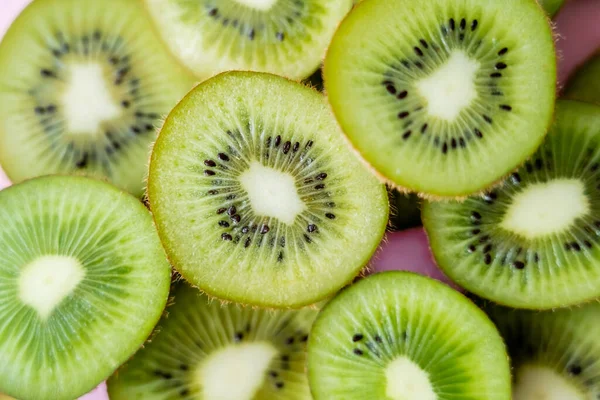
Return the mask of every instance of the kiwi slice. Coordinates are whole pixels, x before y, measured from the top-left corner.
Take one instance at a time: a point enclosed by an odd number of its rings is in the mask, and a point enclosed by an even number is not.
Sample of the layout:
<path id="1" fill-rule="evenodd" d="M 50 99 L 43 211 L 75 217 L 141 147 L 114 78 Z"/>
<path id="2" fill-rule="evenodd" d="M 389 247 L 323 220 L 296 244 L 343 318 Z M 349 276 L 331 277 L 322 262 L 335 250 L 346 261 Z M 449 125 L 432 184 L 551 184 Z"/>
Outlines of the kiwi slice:
<path id="1" fill-rule="evenodd" d="M 564 5 L 565 1 L 566 0 L 538 0 L 540 4 L 548 14 L 549 16 L 554 17 L 562 7 Z"/>
<path id="2" fill-rule="evenodd" d="M 156 139 L 156 123 L 194 85 L 190 75 L 174 59 L 155 33 L 142 5 L 136 0 L 34 0 L 14 21 L 0 44 L 0 163 L 11 181 L 15 182 L 50 173 L 80 174 L 104 178 L 139 197 L 143 192 L 150 143 Z"/>
<path id="3" fill-rule="evenodd" d="M 600 334 L 600 304 L 594 303 L 582 307 L 552 311 L 538 311 L 516 310 L 488 304 L 485 309 L 496 324 L 507 344 L 512 363 L 514 379 L 513 388 L 513 400 L 596 400 L 600 398 L 600 343 L 598 339 Z"/>
<path id="4" fill-rule="evenodd" d="M 167 117 L 153 150 L 149 172 L 148 195 L 159 232 L 174 267 L 189 281 L 208 293 L 223 299 L 268 307 L 295 307 L 310 304 L 334 293 L 353 279 L 374 253 L 385 232 L 389 208 L 385 186 L 374 177 L 347 146 L 323 96 L 314 90 L 279 76 L 255 72 L 226 72 L 201 83 L 186 96 Z"/>
<path id="5" fill-rule="evenodd" d="M 422 226 L 420 204 L 421 202 L 419 198 L 416 194 L 406 194 L 392 188 L 388 188 L 390 207 L 390 213 L 388 229 L 390 231 L 399 231 L 416 227 Z"/>
<path id="6" fill-rule="evenodd" d="M 483 189 L 499 180 L 520 165 L 539 146 L 551 122 L 555 98 L 556 63 L 552 31 L 547 17 L 536 3 L 530 0 L 513 0 L 502 2 L 491 0 L 372 0 L 359 3 L 342 23 L 334 36 L 324 64 L 324 82 L 331 106 L 345 134 L 367 162 L 392 185 L 420 193 L 424 197 L 463 197 Z"/>
<path id="7" fill-rule="evenodd" d="M 269 311 L 260 309 L 244 308 L 236 304 L 223 305 L 213 301 L 199 291 L 180 281 L 173 290 L 174 304 L 167 308 L 168 313 L 157 326 L 157 332 L 152 341 L 141 350 L 108 380 L 108 392 L 111 400 L 203 399 L 207 400 L 244 399 L 265 400 L 272 399 L 311 400 L 305 368 L 306 344 L 310 328 L 317 313 L 317 309 L 310 309 Z"/>
<path id="8" fill-rule="evenodd" d="M 142 345 L 159 319 L 167 300 L 171 271 L 149 213 L 137 199 L 104 182 L 84 177 L 66 176 L 46 176 L 25 181 L 0 191 L 0 333 L 0 391 L 21 400 L 71 400 L 89 392 L 109 376 Z"/>
<path id="9" fill-rule="evenodd" d="M 473 293 L 501 304 L 517 308 L 544 309 L 572 305 L 600 297 L 600 191 L 600 107 L 584 103 L 562 100 L 557 103 L 556 121 L 544 143 L 530 160 L 499 187 L 461 202 L 425 203 L 423 207 L 423 220 L 436 261 L 450 278 Z"/>
<path id="10" fill-rule="evenodd" d="M 273 73 L 295 79 L 305 79 L 318 68 L 322 61 L 325 51 L 338 24 L 352 7 L 352 0 L 200 0 L 196 1 L 182 0 L 144 0 L 160 32 L 174 54 L 201 80 L 227 70 L 248 70 Z"/>
<path id="11" fill-rule="evenodd" d="M 400 400 L 448 400 L 453 399 L 486 400 L 509 400 L 511 384 L 509 366 L 505 346 L 496 328 L 481 310 L 459 293 L 438 281 L 409 272 L 394 271 L 373 274 L 341 292 L 322 309 L 313 326 L 308 346 L 308 375 L 314 399 L 341 400 L 363 399 Z"/>
<path id="12" fill-rule="evenodd" d="M 564 97 L 568 99 L 582 101 L 600 105 L 600 50 L 596 54 L 591 57 L 581 66 L 574 73 L 569 79 L 565 88 Z"/>

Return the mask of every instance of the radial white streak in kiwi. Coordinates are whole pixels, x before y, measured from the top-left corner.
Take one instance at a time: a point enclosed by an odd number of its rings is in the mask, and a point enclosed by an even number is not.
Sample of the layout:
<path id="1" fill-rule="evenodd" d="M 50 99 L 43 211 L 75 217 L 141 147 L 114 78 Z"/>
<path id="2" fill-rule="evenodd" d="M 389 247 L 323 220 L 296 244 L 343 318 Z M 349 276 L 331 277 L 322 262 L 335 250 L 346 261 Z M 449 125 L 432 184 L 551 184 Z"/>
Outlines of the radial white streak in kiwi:
<path id="1" fill-rule="evenodd" d="M 251 400 L 263 384 L 266 372 L 272 360 L 279 352 L 268 342 L 256 342 L 237 345 L 230 345 L 210 355 L 197 369 L 196 376 L 203 390 L 203 398 L 215 400 Z"/>
<path id="2" fill-rule="evenodd" d="M 239 178 L 242 186 L 248 194 L 253 211 L 260 216 L 273 217 L 290 226 L 294 221 L 297 215 L 301 213 L 305 208 L 305 204 L 299 196 L 296 187 L 294 177 L 291 175 L 263 165 L 257 161 L 253 161 L 247 170 L 242 173 Z"/>
<path id="3" fill-rule="evenodd" d="M 52 312 L 77 286 L 83 279 L 85 275 L 85 269 L 79 261 L 73 257 L 49 255 L 40 257 L 36 259 L 22 268 L 18 281 L 19 291 L 19 297 L 22 302 L 36 310 L 40 317 L 45 320 L 49 317 Z"/>
<path id="4" fill-rule="evenodd" d="M 92 63 L 74 63 L 69 65 L 69 76 L 66 88 L 61 98 L 62 107 L 64 111 L 68 131 L 73 134 L 93 135 L 99 132 L 103 123 L 121 117 L 122 110 L 109 91 L 108 83 L 105 78 L 103 68 L 99 63 Z"/>
<path id="5" fill-rule="evenodd" d="M 545 400 L 587 400 L 589 397 L 582 393 L 569 381 L 558 373 L 546 367 L 540 366 L 524 365 L 518 369 L 515 382 L 513 389 L 513 400 L 530 400 L 534 399 Z"/>
<path id="6" fill-rule="evenodd" d="M 385 373 L 387 381 L 386 390 L 387 397 L 392 400 L 436 400 L 437 396 L 430 382 L 428 374 L 407 357 L 401 356 L 392 361 L 386 368 Z"/>
<path id="7" fill-rule="evenodd" d="M 257 10 L 265 11 L 269 10 L 272 6 L 276 4 L 278 0 L 233 0 L 238 3 Z"/>
<path id="8" fill-rule="evenodd" d="M 469 57 L 463 52 L 459 50 L 455 50 L 450 56 L 448 60 L 428 77 L 416 82 L 416 87 L 420 95 L 426 100 L 428 115 L 449 121 L 453 121 L 465 107 L 469 106 L 473 100 L 477 97 L 477 92 L 475 84 L 476 73 L 479 68 L 479 63 Z"/>
<path id="9" fill-rule="evenodd" d="M 560 232 L 570 227 L 576 219 L 587 214 L 590 208 L 589 200 L 585 194 L 584 184 L 580 180 L 574 179 L 562 179 L 541 183 L 531 184 L 514 197 L 500 225 L 507 230 L 528 238 L 534 238 Z"/>

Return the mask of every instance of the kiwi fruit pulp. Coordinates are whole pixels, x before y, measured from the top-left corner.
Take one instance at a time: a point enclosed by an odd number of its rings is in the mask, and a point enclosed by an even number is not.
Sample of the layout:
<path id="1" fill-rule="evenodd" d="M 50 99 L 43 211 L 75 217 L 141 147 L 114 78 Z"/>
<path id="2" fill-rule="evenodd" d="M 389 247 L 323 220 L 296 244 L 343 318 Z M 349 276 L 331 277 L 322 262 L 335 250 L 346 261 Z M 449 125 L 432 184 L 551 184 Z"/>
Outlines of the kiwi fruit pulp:
<path id="1" fill-rule="evenodd" d="M 341 292 L 322 309 L 314 323 L 308 345 L 308 374 L 314 400 L 343 400 L 362 399 L 401 400 L 446 400 L 455 399 L 484 400 L 510 400 L 510 372 L 505 346 L 496 328 L 483 312 L 461 294 L 433 279 L 408 272 L 393 271 L 374 274 L 358 282 Z"/>
<path id="2" fill-rule="evenodd" d="M 15 183 L 37 176 L 49 174 L 82 174 L 105 179 L 137 196 L 142 196 L 151 141 L 155 141 L 157 121 L 194 85 L 191 76 L 175 59 L 161 43 L 141 4 L 135 0 L 34 0 L 14 21 L 0 44 L 0 162 L 8 177 Z"/>
<path id="3" fill-rule="evenodd" d="M 484 309 L 495 323 L 507 344 L 513 370 L 513 400 L 600 400 L 600 344 L 598 338 L 600 334 L 600 304 L 592 303 L 581 307 L 551 311 L 516 310 L 490 304 L 485 305 Z"/>
<path id="4" fill-rule="evenodd" d="M 422 210 L 423 221 L 435 259 L 447 275 L 459 285 L 480 296 L 513 308 L 546 309 L 573 305 L 600 297 L 600 246 L 600 107 L 575 101 L 559 100 L 557 104 L 556 120 L 545 141 L 533 157 L 507 179 L 500 187 L 469 198 L 463 202 L 425 203 Z"/>
<path id="5" fill-rule="evenodd" d="M 238 303 L 279 308 L 303 306 L 324 299 L 352 280 L 367 263 L 383 237 L 388 219 L 387 189 L 364 166 L 347 145 L 321 94 L 298 83 L 268 73 L 248 72 L 225 72 L 204 82 L 190 92 L 171 112 L 163 125 L 151 156 L 148 186 L 148 198 L 160 235 L 173 266 L 189 281 L 211 295 Z"/>
<path id="6" fill-rule="evenodd" d="M 583 65 L 579 67 L 569 79 L 564 90 L 564 98 L 574 100 L 592 103 L 600 105 L 600 51 L 589 58 Z"/>
<path id="7" fill-rule="evenodd" d="M 447 198 L 464 197 L 480 191 L 498 181 L 525 161 L 541 143 L 551 122 L 555 99 L 556 63 L 552 31 L 546 15 L 533 0 L 512 0 L 501 2 L 493 0 L 371 0 L 358 3 L 341 24 L 333 38 L 324 63 L 324 84 L 333 110 L 345 134 L 367 162 L 389 183 L 428 198 Z"/>
<path id="8" fill-rule="evenodd" d="M 87 393 L 108 377 L 142 345 L 158 321 L 167 301 L 171 271 L 149 213 L 138 199 L 106 183 L 85 177 L 65 176 L 46 176 L 25 181 L 0 191 L 0 344 L 0 391 L 21 400 L 71 400 Z"/>
<path id="9" fill-rule="evenodd" d="M 180 280 L 174 286 L 173 294 L 174 304 L 168 307 L 166 315 L 159 323 L 152 341 L 141 350 L 108 380 L 108 392 L 111 400 L 157 400 L 161 399 L 248 400 L 311 400 L 305 368 L 306 345 L 311 325 L 317 313 L 317 309 L 283 310 L 275 311 L 260 309 L 245 308 L 233 303 L 223 306 Z"/>
<path id="10" fill-rule="evenodd" d="M 338 24 L 352 7 L 352 0 L 201 0 L 192 2 L 187 0 L 144 0 L 160 32 L 174 54 L 201 80 L 228 70 L 248 70 L 273 73 L 294 79 L 304 79 L 316 70 L 322 61 L 325 51 Z"/>
<path id="11" fill-rule="evenodd" d="M 540 4 L 548 14 L 548 15 L 552 17 L 555 16 L 565 3 L 565 0 L 538 0 Z"/>

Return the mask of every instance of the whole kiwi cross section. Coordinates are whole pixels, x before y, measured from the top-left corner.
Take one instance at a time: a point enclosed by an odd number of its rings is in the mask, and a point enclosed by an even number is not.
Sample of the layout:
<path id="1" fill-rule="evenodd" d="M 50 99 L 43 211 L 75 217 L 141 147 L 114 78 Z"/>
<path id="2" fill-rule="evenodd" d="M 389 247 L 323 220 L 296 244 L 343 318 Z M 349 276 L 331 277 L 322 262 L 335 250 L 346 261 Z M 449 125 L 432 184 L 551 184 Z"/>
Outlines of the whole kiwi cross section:
<path id="1" fill-rule="evenodd" d="M 386 189 L 348 148 L 321 94 L 300 84 L 275 75 L 253 72 L 226 72 L 202 83 L 189 93 L 167 117 L 152 152 L 148 184 L 148 197 L 160 235 L 173 266 L 190 282 L 209 294 L 225 300 L 268 307 L 296 307 L 316 302 L 334 293 L 354 278 L 370 259 L 385 232 L 389 209 Z"/>
<path id="2" fill-rule="evenodd" d="M 552 31 L 546 14 L 535 1 L 527 0 L 371 0 L 358 3 L 336 31 L 324 62 L 324 85 L 334 113 L 348 139 L 380 177 L 392 185 L 428 198 L 463 198 L 495 184 L 525 161 L 541 143 L 551 123 L 555 101 L 556 61 Z"/>

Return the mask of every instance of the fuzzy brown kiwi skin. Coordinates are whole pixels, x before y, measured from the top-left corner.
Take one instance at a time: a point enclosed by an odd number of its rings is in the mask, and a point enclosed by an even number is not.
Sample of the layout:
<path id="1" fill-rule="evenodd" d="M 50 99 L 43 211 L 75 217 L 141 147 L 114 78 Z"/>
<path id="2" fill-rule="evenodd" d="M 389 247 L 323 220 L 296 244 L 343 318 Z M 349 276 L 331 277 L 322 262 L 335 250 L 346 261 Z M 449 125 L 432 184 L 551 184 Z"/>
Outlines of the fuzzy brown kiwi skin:
<path id="1" fill-rule="evenodd" d="M 311 304 L 302 304 L 285 307 L 286 306 L 251 305 L 243 303 L 235 302 L 221 298 L 207 290 L 201 289 L 196 285 L 181 271 L 177 271 L 180 277 L 186 281 L 189 285 L 207 296 L 211 301 L 215 300 L 219 301 L 222 305 L 236 304 L 253 309 L 260 309 L 276 311 L 277 310 L 298 310 L 307 307 L 316 307 L 324 301 L 332 297 L 338 293 L 339 289 L 332 290 L 323 295 L 321 300 Z M 150 182 L 149 174 L 155 155 L 154 149 L 160 138 L 161 133 L 165 123 L 171 118 L 172 113 L 170 113 L 162 120 L 156 140 L 151 145 L 151 152 L 147 168 L 145 197 L 149 205 L 149 209 L 151 209 L 152 200 L 148 190 L 148 185 Z M 208 79 L 213 79 L 223 75 L 240 72 L 245 73 L 254 73 L 272 76 L 297 84 L 302 84 L 293 79 L 269 73 L 244 70 L 232 70 L 219 73 Z M 366 265 L 361 268 L 355 275 L 343 283 L 343 287 L 350 285 L 362 274 L 368 273 L 370 260 Z M 184 96 L 180 100 L 174 108 L 178 107 L 192 92 L 200 83 L 198 83 Z M 315 88 L 308 85 L 302 85 L 320 96 L 325 96 Z M 165 254 L 170 265 L 175 265 L 169 255 Z M 155 227 L 157 223 L 154 213 L 151 213 Z M 337 121 L 334 117 L 333 120 L 339 128 Z M 376 247 L 371 256 L 377 251 L 378 247 Z M 340 133 L 341 138 L 346 136 Z M 326 108 L 331 112 L 330 107 Z M 323 103 L 328 106 L 328 102 Z"/>

